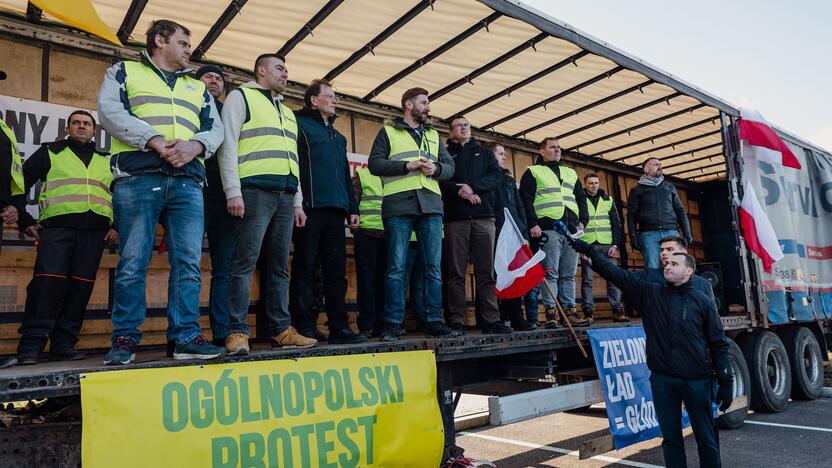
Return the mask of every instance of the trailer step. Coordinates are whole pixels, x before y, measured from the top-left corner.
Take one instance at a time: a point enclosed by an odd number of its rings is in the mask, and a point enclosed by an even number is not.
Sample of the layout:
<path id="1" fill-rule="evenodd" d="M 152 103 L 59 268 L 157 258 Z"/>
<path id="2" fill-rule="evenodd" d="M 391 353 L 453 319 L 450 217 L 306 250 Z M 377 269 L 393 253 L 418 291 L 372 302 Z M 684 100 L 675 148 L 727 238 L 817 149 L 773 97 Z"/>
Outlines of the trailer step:
<path id="1" fill-rule="evenodd" d="M 493 396 L 489 398 L 490 425 L 497 426 L 518 422 L 546 415 L 579 408 L 602 402 L 604 398 L 598 380 L 594 380 L 506 396 Z"/>

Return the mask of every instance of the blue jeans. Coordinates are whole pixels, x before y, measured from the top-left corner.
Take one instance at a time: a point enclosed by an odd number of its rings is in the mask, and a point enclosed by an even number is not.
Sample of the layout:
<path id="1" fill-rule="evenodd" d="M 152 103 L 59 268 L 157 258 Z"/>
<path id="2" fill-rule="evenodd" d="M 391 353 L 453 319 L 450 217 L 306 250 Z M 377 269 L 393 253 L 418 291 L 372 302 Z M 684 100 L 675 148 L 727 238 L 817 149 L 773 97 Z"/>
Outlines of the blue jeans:
<path id="1" fill-rule="evenodd" d="M 646 231 L 638 233 L 639 244 L 640 250 L 644 258 L 645 268 L 659 268 L 660 264 L 660 240 L 669 236 L 679 236 L 678 230 L 658 230 L 656 231 Z"/>
<path id="2" fill-rule="evenodd" d="M 261 246 L 266 255 L 265 268 L 268 279 L 265 287 L 265 291 L 261 291 L 261 300 L 264 300 L 270 336 L 276 336 L 292 325 L 288 305 L 289 282 L 288 265 L 294 217 L 294 195 L 286 192 L 275 192 L 249 187 L 242 187 L 242 196 L 245 206 L 244 217 L 236 222 L 235 237 L 235 252 L 231 267 L 230 302 L 231 311 L 229 325 L 229 333 L 251 334 L 247 320 L 249 311 L 251 278 L 261 252 Z"/>
<path id="3" fill-rule="evenodd" d="M 544 230 L 549 240 L 541 247 L 546 255 L 542 262 L 546 273 L 545 277 L 561 305 L 565 309 L 576 306 L 576 274 L 579 257 L 577 252 L 570 246 L 564 236 L 553 230 Z M 543 301 L 545 308 L 555 308 L 555 301 L 548 292 L 544 290 Z"/>
<path id="4" fill-rule="evenodd" d="M 217 200 L 205 200 L 205 229 L 208 239 L 208 244 L 211 261 L 211 279 L 209 301 L 209 316 L 213 339 L 224 339 L 228 334 L 228 326 L 230 315 L 229 293 L 231 264 L 234 256 L 234 228 L 235 218 L 228 214 L 226 202 Z"/>
<path id="5" fill-rule="evenodd" d="M 112 311 L 113 337 L 124 336 L 140 341 L 142 333 L 137 329 L 144 322 L 146 311 L 146 278 L 156 234 L 156 223 L 161 223 L 164 228 L 171 270 L 168 282 L 168 296 L 169 338 L 181 344 L 189 343 L 201 333 L 199 323 L 200 263 L 203 232 L 203 198 L 201 185 L 189 177 L 176 177 L 156 174 L 118 178 L 113 191 L 114 225 L 120 237 L 120 258 L 115 274 L 113 307 Z"/>
<path id="6" fill-rule="evenodd" d="M 442 216 L 437 214 L 393 216 L 384 219 L 388 263 L 385 284 L 385 322 L 399 325 L 403 323 L 405 313 L 404 284 L 407 254 L 411 233 L 415 231 L 425 268 L 425 320 L 430 321 L 441 321 L 441 269 L 440 264 L 442 252 Z"/>
<path id="7" fill-rule="evenodd" d="M 414 312 L 417 323 L 424 324 L 426 319 L 425 272 L 424 262 L 421 257 L 421 250 L 418 243 L 414 242 L 409 246 L 406 258 L 405 282 L 409 288 L 409 305 Z"/>

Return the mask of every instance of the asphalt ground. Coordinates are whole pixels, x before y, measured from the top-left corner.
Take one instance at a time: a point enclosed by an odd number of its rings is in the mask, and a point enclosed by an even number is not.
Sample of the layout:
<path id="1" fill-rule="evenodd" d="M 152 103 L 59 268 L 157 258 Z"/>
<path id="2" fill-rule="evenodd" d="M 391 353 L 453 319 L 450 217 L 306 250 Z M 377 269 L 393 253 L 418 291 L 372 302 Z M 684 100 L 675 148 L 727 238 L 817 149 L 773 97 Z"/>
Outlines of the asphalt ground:
<path id="1" fill-rule="evenodd" d="M 603 405 L 597 405 L 582 413 L 560 413 L 500 427 L 489 426 L 458 432 L 456 444 L 465 449 L 465 456 L 488 461 L 501 468 L 552 467 L 647 467 L 664 466 L 659 438 L 586 460 L 579 460 L 577 451 L 582 442 L 609 434 L 608 423 Z M 744 426 L 738 429 L 719 431 L 723 467 L 832 467 L 832 399 L 822 398 L 814 401 L 793 401 L 784 412 L 778 414 L 750 413 Z M 684 432 L 688 466 L 698 466 L 695 440 L 689 429 Z"/>

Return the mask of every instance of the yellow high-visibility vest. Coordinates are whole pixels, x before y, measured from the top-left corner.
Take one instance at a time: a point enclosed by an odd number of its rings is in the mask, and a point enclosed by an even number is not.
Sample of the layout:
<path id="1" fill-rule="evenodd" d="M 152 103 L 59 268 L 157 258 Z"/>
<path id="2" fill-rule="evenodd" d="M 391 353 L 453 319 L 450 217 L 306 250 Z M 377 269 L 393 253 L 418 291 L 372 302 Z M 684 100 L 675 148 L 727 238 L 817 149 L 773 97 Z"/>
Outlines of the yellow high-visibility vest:
<path id="1" fill-rule="evenodd" d="M 425 128 L 421 145 L 416 142 L 407 130 L 396 128 L 392 126 L 384 126 L 390 145 L 390 152 L 387 159 L 408 162 L 427 159 L 437 163 L 439 159 L 439 134 L 434 128 Z M 421 171 L 412 171 L 407 174 L 395 176 L 386 176 L 382 178 L 384 189 L 384 197 L 398 193 L 425 188 L 441 196 L 439 184 L 435 179 L 426 177 Z"/>
<path id="2" fill-rule="evenodd" d="M 260 175 L 292 175 L 299 177 L 297 140 L 298 128 L 294 113 L 280 102 L 276 107 L 273 101 L 260 90 L 247 87 L 239 87 L 244 96 L 250 119 L 242 125 L 238 143 L 239 175 L 240 179 Z"/>
<path id="3" fill-rule="evenodd" d="M 597 208 L 596 208 L 588 198 L 586 202 L 589 215 L 589 220 L 584 229 L 584 233 L 582 240 L 590 244 L 595 243 L 605 245 L 611 245 L 613 240 L 610 214 L 613 209 L 613 200 L 603 197 L 599 197 Z"/>
<path id="4" fill-rule="evenodd" d="M 11 160 L 11 165 L 9 169 L 11 178 L 11 195 L 14 196 L 24 194 L 24 178 L 21 158 L 19 153 L 15 134 L 5 123 L 1 118 L 0 120 L 0 129 L 6 136 L 10 140 L 12 157 Z"/>
<path id="5" fill-rule="evenodd" d="M 578 181 L 578 174 L 571 168 L 560 166 L 560 180 L 549 167 L 542 165 L 533 165 L 526 168 L 536 180 L 536 190 L 533 204 L 537 218 L 545 217 L 555 220 L 561 219 L 564 214 L 564 208 L 568 209 L 576 215 L 580 214 L 573 190 Z"/>
<path id="6" fill-rule="evenodd" d="M 358 205 L 360 218 L 359 219 L 359 227 L 363 229 L 383 230 L 382 210 L 383 188 L 381 178 L 370 173 L 367 167 L 357 168 L 357 172 L 361 186 L 361 197 Z"/>
<path id="7" fill-rule="evenodd" d="M 94 153 L 88 167 L 68 146 L 57 154 L 49 149 L 49 155 L 51 166 L 39 195 L 40 221 L 56 216 L 91 211 L 108 218 L 112 224 L 113 219 L 112 202 L 110 187 L 113 178 L 110 167 L 110 157 Z"/>

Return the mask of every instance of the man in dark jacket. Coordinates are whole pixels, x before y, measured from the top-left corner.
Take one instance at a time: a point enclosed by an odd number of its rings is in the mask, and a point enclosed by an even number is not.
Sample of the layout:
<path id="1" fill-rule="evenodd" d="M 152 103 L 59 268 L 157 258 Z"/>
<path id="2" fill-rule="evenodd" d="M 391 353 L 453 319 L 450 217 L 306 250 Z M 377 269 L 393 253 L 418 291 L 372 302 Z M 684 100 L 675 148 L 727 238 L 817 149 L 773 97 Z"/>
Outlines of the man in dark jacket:
<path id="1" fill-rule="evenodd" d="M 679 235 L 678 229 L 680 225 L 684 237 L 688 243 L 692 242 L 691 228 L 685 211 L 674 185 L 664 181 L 661 162 L 658 158 L 649 158 L 642 163 L 643 174 L 638 184 L 631 189 L 627 200 L 628 204 L 627 222 L 631 245 L 634 250 L 641 250 L 646 268 L 659 268 L 659 241 L 665 237 Z"/>
<path id="2" fill-rule="evenodd" d="M 495 192 L 496 231 L 498 236 L 506 220 L 504 209 L 508 209 L 509 214 L 525 238 L 527 231 L 525 210 L 523 206 L 515 180 L 510 171 L 506 167 L 505 148 L 501 143 L 492 142 L 486 145 L 492 152 L 503 173 Z M 536 314 L 532 320 L 526 320 L 522 311 L 522 297 L 499 300 L 501 320 L 511 320 L 511 326 L 514 330 L 523 331 L 537 329 L 537 319 Z"/>
<path id="3" fill-rule="evenodd" d="M 481 307 L 483 322 L 479 324 L 484 333 L 509 333 L 513 330 L 500 322 L 499 307 L 495 292 L 494 251 L 496 232 L 494 217 L 495 192 L 502 178 L 501 170 L 491 151 L 480 146 L 471 136 L 470 124 L 464 116 L 459 115 L 451 118 L 448 145 L 448 150 L 455 162 L 455 171 L 452 178 L 440 183 L 445 210 L 445 236 L 444 249 L 448 264 L 447 293 L 450 312 L 449 320 L 451 328 L 464 333 L 464 316 L 466 307 L 465 286 L 469 255 L 473 261 L 477 301 Z"/>
<path id="4" fill-rule="evenodd" d="M 697 443 L 700 466 L 717 467 L 721 464 L 713 417 L 712 404 L 715 400 L 723 411 L 729 408 L 733 398 L 733 379 L 727 342 L 720 319 L 712 302 L 693 286 L 691 279 L 696 267 L 694 257 L 683 253 L 673 253 L 663 271 L 665 284 L 645 282 L 636 274 L 618 267 L 605 255 L 580 240 L 570 240 L 576 250 L 590 257 L 593 263 L 593 269 L 606 279 L 616 284 L 631 298 L 642 313 L 647 341 L 647 364 L 652 373 L 650 378 L 656 413 L 663 436 L 662 447 L 666 465 L 671 466 L 686 466 L 685 454 L 681 423 L 681 409 L 684 402 Z M 713 381 L 715 377 L 718 383 L 717 398 L 713 398 Z"/>
<path id="5" fill-rule="evenodd" d="M 660 252 L 661 268 L 647 268 L 637 271 L 633 271 L 635 279 L 661 284 L 665 281 L 663 273 L 663 269 L 669 262 L 673 255 L 677 253 L 688 253 L 686 240 L 678 236 L 670 236 L 660 240 L 659 248 Z M 709 282 L 701 276 L 694 274 L 691 279 L 691 284 L 694 289 L 702 293 L 716 306 L 716 302 L 713 293 L 713 288 Z"/>
<path id="6" fill-rule="evenodd" d="M 292 302 L 293 322 L 303 336 L 314 336 L 316 315 L 313 311 L 314 296 L 313 279 L 316 255 L 320 257 L 325 283 L 325 308 L 328 319 L 330 344 L 358 343 L 368 340 L 366 335 L 354 333 L 349 327 L 345 307 L 346 281 L 345 218 L 349 218 L 349 227 L 355 229 L 359 223 L 359 215 L 346 152 L 346 138 L 334 128 L 337 98 L 330 84 L 324 80 L 313 80 L 305 92 L 303 109 L 296 113 L 299 131 L 298 146 L 301 189 L 303 193 L 303 207 L 307 216 L 306 225 L 295 229 L 292 268 Z"/>
<path id="7" fill-rule="evenodd" d="M 575 295 L 575 279 L 578 261 L 578 255 L 567 243 L 564 237 L 555 231 L 553 227 L 555 221 L 561 221 L 578 229 L 582 228 L 588 221 L 587 207 L 585 201 L 586 195 L 576 172 L 571 168 L 561 164 L 561 151 L 557 137 L 546 137 L 539 144 L 539 157 L 535 165 L 528 167 L 521 178 L 520 187 L 520 194 L 523 201 L 532 239 L 540 239 L 545 232 L 547 240 L 541 247 L 546 253 L 543 266 L 546 270 L 546 280 L 554 291 L 572 326 L 584 326 L 589 324 L 577 313 Z M 555 300 L 547 292 L 543 297 L 548 328 L 558 328 Z"/>

